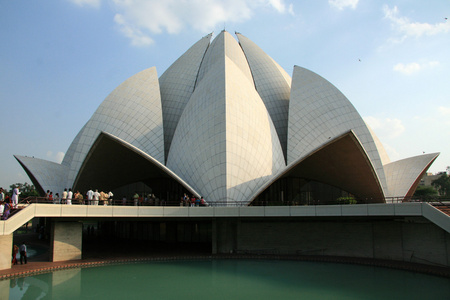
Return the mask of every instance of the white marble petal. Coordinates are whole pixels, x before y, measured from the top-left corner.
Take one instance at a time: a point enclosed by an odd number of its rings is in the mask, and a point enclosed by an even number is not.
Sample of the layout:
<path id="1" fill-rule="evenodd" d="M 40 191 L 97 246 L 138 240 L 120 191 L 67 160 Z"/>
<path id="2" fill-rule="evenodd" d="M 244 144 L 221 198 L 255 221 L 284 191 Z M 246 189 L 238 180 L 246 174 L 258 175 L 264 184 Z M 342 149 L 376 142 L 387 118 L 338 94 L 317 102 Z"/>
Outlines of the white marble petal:
<path id="1" fill-rule="evenodd" d="M 143 71 L 131 77 L 120 85 L 105 99 L 74 141 L 68 152 L 72 158 L 70 162 L 70 169 L 66 185 L 72 186 L 82 163 L 95 140 L 102 131 L 108 132 L 137 147 L 155 158 L 162 163 L 164 163 L 164 143 L 161 101 L 158 80 L 156 70 L 154 67 Z"/>
<path id="2" fill-rule="evenodd" d="M 391 201 L 390 197 L 399 197 L 412 196 L 413 193 L 423 175 L 427 170 L 435 159 L 438 157 L 439 153 L 432 153 L 408 158 L 389 163 L 384 166 L 388 188 L 388 193 L 386 194 L 387 202 Z"/>
<path id="3" fill-rule="evenodd" d="M 294 70 L 290 100 L 288 134 L 288 157 L 287 161 L 288 165 L 308 154 L 314 149 L 319 148 L 326 144 L 329 140 L 341 135 L 346 132 L 352 130 L 360 141 L 368 155 L 376 172 L 385 194 L 387 189 L 384 171 L 377 148 L 365 123 L 357 111 L 344 95 L 334 86 L 326 80 L 315 73 L 295 65 Z"/>

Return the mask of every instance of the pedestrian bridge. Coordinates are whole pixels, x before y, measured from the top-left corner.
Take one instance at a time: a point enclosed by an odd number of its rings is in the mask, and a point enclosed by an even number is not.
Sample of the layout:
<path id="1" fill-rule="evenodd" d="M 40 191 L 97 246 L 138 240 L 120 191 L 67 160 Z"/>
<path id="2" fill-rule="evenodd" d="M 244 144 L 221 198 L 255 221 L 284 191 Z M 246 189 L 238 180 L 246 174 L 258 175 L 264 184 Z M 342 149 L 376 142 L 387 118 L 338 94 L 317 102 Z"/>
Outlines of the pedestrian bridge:
<path id="1" fill-rule="evenodd" d="M 48 204 L 30 204 L 6 221 L 0 221 L 0 235 L 7 235 L 11 234 L 27 222 L 36 217 L 48 217 L 62 219 L 86 219 L 93 218 L 97 219 L 106 218 L 167 218 L 255 218 L 288 217 L 301 218 L 326 217 L 358 217 L 397 216 L 401 217 L 416 216 L 422 216 L 446 231 L 450 233 L 450 217 L 430 204 L 418 202 L 418 203 L 378 204 L 334 205 L 300 206 L 254 206 L 232 207 L 185 207 L 163 206 L 111 206 Z"/>
<path id="2" fill-rule="evenodd" d="M 230 206 L 198 207 L 168 206 L 107 206 L 52 204 L 29 204 L 5 221 L 0 221 L 0 269 L 11 269 L 11 251 L 13 243 L 13 232 L 35 217 L 51 218 L 50 261 L 78 260 L 82 258 L 83 221 L 117 221 L 148 220 L 171 224 L 170 230 L 176 237 L 177 227 L 173 225 L 204 220 L 211 223 L 211 254 L 265 251 L 269 250 L 287 254 L 306 255 L 317 254 L 325 256 L 367 257 L 377 259 L 387 259 L 450 266 L 450 254 L 447 248 L 450 241 L 450 217 L 442 211 L 427 203 L 411 202 L 394 204 L 373 204 L 298 206 Z"/>

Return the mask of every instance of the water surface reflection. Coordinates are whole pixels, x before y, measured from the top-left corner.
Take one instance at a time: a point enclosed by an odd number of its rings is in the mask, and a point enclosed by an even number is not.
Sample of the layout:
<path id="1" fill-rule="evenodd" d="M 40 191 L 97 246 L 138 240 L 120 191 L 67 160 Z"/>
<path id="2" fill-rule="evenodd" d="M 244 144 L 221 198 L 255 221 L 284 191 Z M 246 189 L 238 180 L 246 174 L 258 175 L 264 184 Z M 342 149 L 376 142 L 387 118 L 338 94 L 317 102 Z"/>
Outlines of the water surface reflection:
<path id="1" fill-rule="evenodd" d="M 110 265 L 101 267 L 63 270 L 29 277 L 0 281 L 0 291 L 9 290 L 9 295 L 1 294 L 2 299 L 150 299 L 247 299 L 379 299 L 383 298 L 398 299 L 448 299 L 450 292 L 450 279 L 398 270 L 355 265 L 294 261 L 246 260 L 209 260 L 205 261 L 179 261 L 153 262 L 124 265 Z"/>

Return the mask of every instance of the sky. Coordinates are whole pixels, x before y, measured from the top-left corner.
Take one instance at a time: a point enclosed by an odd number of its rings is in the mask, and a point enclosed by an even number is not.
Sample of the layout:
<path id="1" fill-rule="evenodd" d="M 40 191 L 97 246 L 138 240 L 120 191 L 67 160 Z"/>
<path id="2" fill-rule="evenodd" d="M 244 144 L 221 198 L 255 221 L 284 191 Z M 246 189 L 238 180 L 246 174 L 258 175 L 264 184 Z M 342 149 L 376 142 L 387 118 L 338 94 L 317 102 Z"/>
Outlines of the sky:
<path id="1" fill-rule="evenodd" d="M 450 164 L 450 22 L 450 2 L 446 0 L 381 0 L 192 0 L 49 0 L 45 1 L 25 0 L 18 1 L 0 0 L 0 187 L 8 188 L 13 183 L 32 182 L 12 155 L 27 155 L 60 163 L 72 141 L 100 104 L 119 84 L 140 71 L 155 66 L 159 76 L 180 56 L 199 39 L 212 32 L 216 35 L 224 29 L 231 33 L 239 32 L 254 42 L 285 69 L 291 76 L 294 65 L 302 66 L 322 76 L 338 88 L 350 101 L 378 136 L 393 161 L 426 153 L 441 153 L 429 170 L 433 173 L 444 171 Z"/>

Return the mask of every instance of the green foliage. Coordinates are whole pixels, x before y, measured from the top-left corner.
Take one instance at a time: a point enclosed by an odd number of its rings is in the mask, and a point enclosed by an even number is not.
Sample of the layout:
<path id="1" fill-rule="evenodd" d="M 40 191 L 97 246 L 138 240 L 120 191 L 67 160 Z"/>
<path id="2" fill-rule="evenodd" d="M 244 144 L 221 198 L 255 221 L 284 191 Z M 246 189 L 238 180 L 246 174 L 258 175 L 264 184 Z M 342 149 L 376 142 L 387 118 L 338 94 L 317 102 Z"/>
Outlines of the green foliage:
<path id="1" fill-rule="evenodd" d="M 438 196 L 438 191 L 432 187 L 430 186 L 418 186 L 414 194 L 414 197 L 433 197 Z"/>
<path id="2" fill-rule="evenodd" d="M 26 183 L 17 183 L 10 185 L 10 193 L 12 194 L 13 189 L 17 187 L 21 193 L 19 196 L 21 197 L 19 198 L 24 198 L 32 196 L 39 196 L 39 194 L 35 188 L 35 186 L 33 185 L 31 185 L 25 182 Z"/>
<path id="3" fill-rule="evenodd" d="M 444 173 L 437 179 L 432 181 L 432 185 L 438 189 L 440 195 L 443 196 L 450 196 L 450 176 L 449 176 L 445 173 Z"/>
<path id="4" fill-rule="evenodd" d="M 348 197 L 340 197 L 336 199 L 337 203 L 340 204 L 356 204 L 357 202 L 357 201 L 354 197 L 350 196 L 346 196 Z"/>

